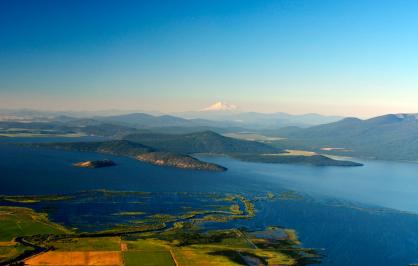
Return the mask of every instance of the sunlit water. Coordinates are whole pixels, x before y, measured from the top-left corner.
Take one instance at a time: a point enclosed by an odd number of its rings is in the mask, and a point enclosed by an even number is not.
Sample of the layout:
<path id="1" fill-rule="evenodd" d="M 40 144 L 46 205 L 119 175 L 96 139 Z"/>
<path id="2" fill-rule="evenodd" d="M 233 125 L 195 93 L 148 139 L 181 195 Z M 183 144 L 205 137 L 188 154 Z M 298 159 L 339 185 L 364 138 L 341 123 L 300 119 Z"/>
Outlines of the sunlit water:
<path id="1" fill-rule="evenodd" d="M 154 166 L 127 158 L 91 153 L 85 153 L 40 149 L 33 149 L 11 145 L 0 145 L 0 194 L 45 194 L 68 193 L 92 189 L 129 190 L 161 192 L 221 192 L 244 193 L 250 195 L 262 195 L 269 191 L 276 192 L 291 190 L 304 195 L 304 200 L 289 200 L 261 201 L 257 203 L 257 217 L 248 221 L 236 221 L 236 226 L 245 226 L 249 228 L 261 228 L 267 225 L 279 225 L 297 229 L 304 246 L 322 249 L 326 257 L 322 265 L 406 265 L 418 262 L 418 164 L 371 161 L 365 161 L 365 166 L 352 168 L 336 167 L 314 167 L 290 165 L 278 165 L 242 162 L 224 157 L 199 157 L 202 159 L 218 163 L 230 169 L 223 173 L 193 171 Z M 118 164 L 114 167 L 95 169 L 78 168 L 71 166 L 75 161 L 109 158 Z"/>

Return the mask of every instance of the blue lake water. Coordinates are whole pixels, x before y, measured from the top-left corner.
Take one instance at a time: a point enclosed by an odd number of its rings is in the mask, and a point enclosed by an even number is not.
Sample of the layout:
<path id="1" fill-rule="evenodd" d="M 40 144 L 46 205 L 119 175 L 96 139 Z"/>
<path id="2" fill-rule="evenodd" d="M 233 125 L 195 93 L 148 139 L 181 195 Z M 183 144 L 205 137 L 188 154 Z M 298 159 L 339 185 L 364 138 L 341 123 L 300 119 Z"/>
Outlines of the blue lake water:
<path id="1" fill-rule="evenodd" d="M 211 192 L 242 193 L 250 195 L 264 195 L 268 192 L 296 191 L 305 197 L 301 200 L 260 201 L 256 203 L 257 213 L 255 219 L 235 221 L 236 225 L 252 228 L 262 228 L 267 225 L 279 225 L 296 229 L 304 246 L 322 249 L 325 256 L 322 265 L 407 265 L 418 262 L 418 164 L 371 161 L 364 161 L 365 166 L 352 168 L 330 167 L 316 167 L 289 165 L 278 165 L 242 162 L 225 157 L 200 156 L 201 159 L 221 164 L 229 168 L 227 172 L 219 173 L 185 170 L 155 166 L 127 158 L 91 153 L 85 153 L 40 149 L 33 149 L 12 145 L 0 145 L 0 194 L 43 194 L 72 193 L 84 190 L 97 189 L 162 192 Z M 79 161 L 108 158 L 118 163 L 115 167 L 96 169 L 75 168 L 72 164 Z"/>

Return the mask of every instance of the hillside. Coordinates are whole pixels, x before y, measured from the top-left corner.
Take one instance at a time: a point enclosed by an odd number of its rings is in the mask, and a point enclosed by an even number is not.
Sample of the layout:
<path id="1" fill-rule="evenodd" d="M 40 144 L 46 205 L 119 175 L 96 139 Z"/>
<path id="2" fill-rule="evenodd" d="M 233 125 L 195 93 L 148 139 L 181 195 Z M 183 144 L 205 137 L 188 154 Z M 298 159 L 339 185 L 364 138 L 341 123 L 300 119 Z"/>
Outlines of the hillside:
<path id="1" fill-rule="evenodd" d="M 150 147 L 137 143 L 132 142 L 125 140 L 113 140 L 115 141 L 97 142 L 78 142 L 30 144 L 29 145 L 33 147 L 60 149 L 85 152 L 94 152 L 110 154 L 114 155 L 131 157 L 138 160 L 162 166 L 169 166 L 178 168 L 199 170 L 218 171 L 225 171 L 226 168 L 215 164 L 203 162 L 197 159 L 187 155 L 180 154 L 169 152 L 162 152 Z"/>
<path id="2" fill-rule="evenodd" d="M 127 114 L 114 116 L 98 117 L 94 117 L 94 120 L 99 121 L 103 123 L 110 123 L 116 125 L 125 126 L 143 129 L 145 128 L 148 129 L 164 128 L 181 128 L 194 132 L 199 132 L 193 128 L 200 128 L 205 127 L 211 129 L 223 129 L 223 130 L 235 127 L 246 126 L 246 124 L 239 123 L 235 121 L 230 120 L 220 121 L 211 120 L 199 118 L 190 119 L 169 115 L 161 115 L 157 116 L 144 113 L 133 113 L 131 114 Z"/>
<path id="3" fill-rule="evenodd" d="M 329 151 L 338 154 L 346 154 L 363 157 L 379 159 L 396 160 L 409 160 L 414 161 L 418 160 L 418 122 L 417 115 L 413 114 L 390 114 L 365 120 L 354 118 L 347 118 L 337 122 L 303 129 L 285 129 L 277 133 L 280 135 L 288 138 L 288 143 L 298 143 L 298 145 L 308 146 L 314 149 L 318 149 L 326 147 L 331 148 L 342 148 L 349 151 Z"/>
<path id="4" fill-rule="evenodd" d="M 144 133 L 127 135 L 124 139 L 131 141 L 140 143 L 163 150 L 179 153 L 189 154 L 200 153 L 228 154 L 241 153 L 277 153 L 279 150 L 271 146 L 259 142 L 240 140 L 223 136 L 211 131 L 202 132 L 187 134 L 180 134 L 176 135 L 172 134 L 158 134 Z"/>
<path id="5" fill-rule="evenodd" d="M 195 125 L 192 121 L 185 119 L 173 116 L 165 115 L 159 116 L 155 116 L 143 113 L 133 113 L 131 114 L 102 117 L 96 117 L 95 119 L 103 122 L 120 124 L 129 126 L 138 127 L 152 127 L 173 126 L 193 126 Z"/>
<path id="6" fill-rule="evenodd" d="M 77 134 L 110 137 L 120 137 L 127 134 L 131 134 L 137 132 L 142 132 L 146 131 L 126 126 L 107 123 L 91 119 L 73 119 L 68 118 L 63 121 L 55 117 L 55 120 L 46 122 L 28 122 L 6 121 L 0 121 L 0 134 L 7 134 L 11 136 L 18 136 L 19 133 L 47 135 L 72 134 Z"/>
<path id="7" fill-rule="evenodd" d="M 187 154 L 205 153 L 218 154 L 224 154 L 245 161 L 272 163 L 297 164 L 306 164 L 320 166 L 362 166 L 353 162 L 335 160 L 325 156 L 279 156 L 286 153 L 285 151 L 260 142 L 243 140 L 223 136 L 210 131 L 196 133 L 179 135 L 161 134 L 153 134 L 149 133 L 143 134 L 136 134 L 125 136 L 129 141 L 138 142 L 163 150 L 171 152 Z"/>

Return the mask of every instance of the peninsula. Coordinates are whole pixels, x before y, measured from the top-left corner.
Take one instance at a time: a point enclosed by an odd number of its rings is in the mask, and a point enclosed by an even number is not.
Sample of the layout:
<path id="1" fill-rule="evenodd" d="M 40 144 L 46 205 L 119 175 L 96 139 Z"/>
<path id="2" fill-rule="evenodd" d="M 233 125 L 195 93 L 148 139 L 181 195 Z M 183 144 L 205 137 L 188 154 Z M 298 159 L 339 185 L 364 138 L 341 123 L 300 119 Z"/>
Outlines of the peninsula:
<path id="1" fill-rule="evenodd" d="M 222 172 L 228 169 L 216 164 L 201 161 L 191 156 L 183 154 L 171 152 L 161 151 L 148 146 L 126 140 L 111 140 L 113 141 L 95 142 L 82 142 L 60 143 L 46 143 L 28 144 L 33 147 L 58 149 L 75 151 L 94 152 L 129 157 L 145 162 L 161 166 L 166 166 L 185 169 Z M 97 167 L 109 166 L 109 162 L 97 161 L 96 162 L 88 161 L 86 162 L 82 162 L 76 165 L 80 167 Z"/>

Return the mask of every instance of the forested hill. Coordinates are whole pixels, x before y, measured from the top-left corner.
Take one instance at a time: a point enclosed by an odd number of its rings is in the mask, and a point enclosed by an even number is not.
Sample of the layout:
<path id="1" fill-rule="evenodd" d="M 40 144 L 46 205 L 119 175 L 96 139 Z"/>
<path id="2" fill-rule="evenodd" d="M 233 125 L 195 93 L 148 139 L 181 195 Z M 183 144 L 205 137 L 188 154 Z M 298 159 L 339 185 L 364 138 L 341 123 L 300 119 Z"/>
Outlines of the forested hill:
<path id="1" fill-rule="evenodd" d="M 267 153 L 275 153 L 280 152 L 280 150 L 266 144 L 254 141 L 241 140 L 223 136 L 211 131 L 202 132 L 187 134 L 160 134 L 146 133 L 132 134 L 125 137 L 124 139 L 131 141 L 136 142 L 167 151 L 189 154 L 198 153 L 230 154 L 239 153 L 250 153 L 254 154 Z"/>
<path id="2" fill-rule="evenodd" d="M 340 121 L 328 124 L 316 126 L 304 129 L 298 129 L 294 128 L 278 131 L 279 135 L 288 138 L 288 141 L 316 149 L 327 147 L 342 148 L 349 151 L 342 151 L 342 153 L 358 156 L 371 158 L 393 160 L 409 160 L 414 161 L 418 160 L 418 115 L 414 114 L 390 114 L 365 120 L 354 118 L 347 118 Z"/>
<path id="3" fill-rule="evenodd" d="M 216 154 L 221 154 L 228 155 L 237 159 L 255 162 L 287 164 L 306 164 L 318 166 L 362 166 L 360 164 L 349 161 L 341 161 L 332 159 L 328 157 L 319 155 L 309 156 L 298 156 L 288 155 L 285 151 L 266 144 L 254 141 L 241 140 L 223 136 L 211 131 L 206 131 L 190 134 L 162 134 L 148 133 L 132 134 L 124 137 L 130 141 L 140 143 L 170 152 L 189 154 L 205 153 Z"/>

